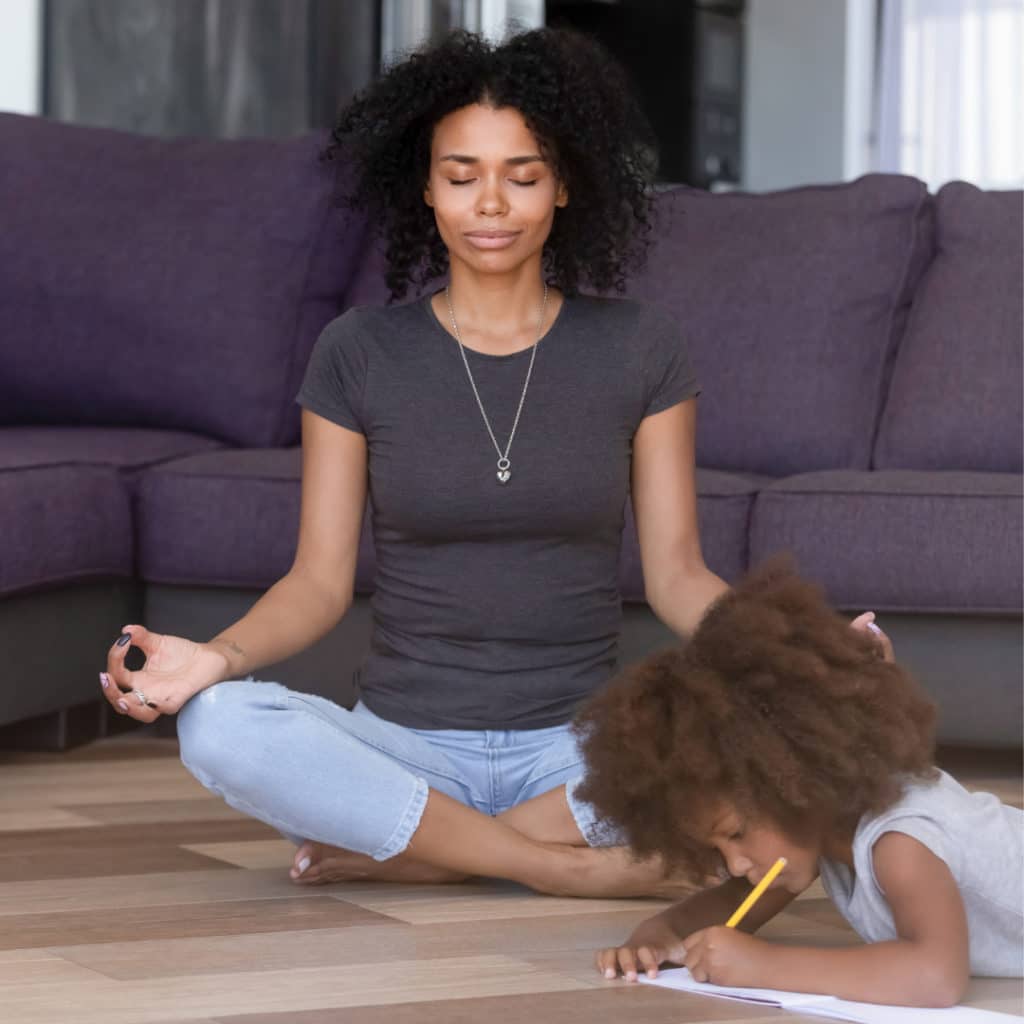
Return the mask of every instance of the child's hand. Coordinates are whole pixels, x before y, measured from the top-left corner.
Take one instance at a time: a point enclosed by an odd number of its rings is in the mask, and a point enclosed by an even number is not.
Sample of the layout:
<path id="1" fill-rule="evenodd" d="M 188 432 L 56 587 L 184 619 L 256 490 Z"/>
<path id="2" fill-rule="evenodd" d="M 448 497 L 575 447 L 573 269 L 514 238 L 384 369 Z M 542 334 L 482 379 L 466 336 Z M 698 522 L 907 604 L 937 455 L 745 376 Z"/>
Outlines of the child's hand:
<path id="1" fill-rule="evenodd" d="M 655 917 L 641 923 L 629 938 L 625 944 L 619 947 L 600 950 L 596 955 L 595 961 L 598 970 L 605 978 L 612 979 L 621 974 L 628 981 L 636 981 L 639 972 L 643 971 L 652 978 L 657 976 L 659 965 L 664 962 L 682 964 L 686 951 L 681 939 L 671 928 Z"/>
<path id="2" fill-rule="evenodd" d="M 732 928 L 714 926 L 694 933 L 684 940 L 685 955 L 681 962 L 687 967 L 695 980 L 721 985 L 747 987 L 763 987 L 770 979 L 768 960 L 772 948 L 769 943 Z"/>
<path id="3" fill-rule="evenodd" d="M 868 632 L 873 636 L 879 649 L 879 653 L 883 660 L 890 662 L 895 660 L 893 645 L 889 637 L 875 624 L 875 613 L 870 611 L 861 614 L 851 621 L 851 628 L 863 632 Z"/>

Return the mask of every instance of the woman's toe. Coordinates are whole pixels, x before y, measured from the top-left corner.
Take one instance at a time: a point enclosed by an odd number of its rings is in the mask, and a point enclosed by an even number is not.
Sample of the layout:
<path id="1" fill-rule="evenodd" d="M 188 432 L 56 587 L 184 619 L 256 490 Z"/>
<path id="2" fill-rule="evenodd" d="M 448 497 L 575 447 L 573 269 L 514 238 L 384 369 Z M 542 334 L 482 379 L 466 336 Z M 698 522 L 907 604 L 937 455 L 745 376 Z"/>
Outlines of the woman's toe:
<path id="1" fill-rule="evenodd" d="M 315 850 L 314 844 L 310 842 L 304 842 L 296 851 L 290 873 L 293 878 L 298 878 L 306 875 L 313 865 Z"/>

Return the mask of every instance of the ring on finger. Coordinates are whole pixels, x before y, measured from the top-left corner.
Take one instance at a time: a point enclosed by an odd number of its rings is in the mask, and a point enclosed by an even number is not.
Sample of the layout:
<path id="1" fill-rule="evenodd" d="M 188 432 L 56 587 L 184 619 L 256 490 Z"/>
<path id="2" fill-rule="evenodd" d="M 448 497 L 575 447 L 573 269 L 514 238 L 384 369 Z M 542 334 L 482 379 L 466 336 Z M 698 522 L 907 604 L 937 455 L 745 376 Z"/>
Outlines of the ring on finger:
<path id="1" fill-rule="evenodd" d="M 140 705 L 145 706 L 148 704 L 148 699 L 142 691 L 134 690 L 135 695 L 139 701 Z"/>

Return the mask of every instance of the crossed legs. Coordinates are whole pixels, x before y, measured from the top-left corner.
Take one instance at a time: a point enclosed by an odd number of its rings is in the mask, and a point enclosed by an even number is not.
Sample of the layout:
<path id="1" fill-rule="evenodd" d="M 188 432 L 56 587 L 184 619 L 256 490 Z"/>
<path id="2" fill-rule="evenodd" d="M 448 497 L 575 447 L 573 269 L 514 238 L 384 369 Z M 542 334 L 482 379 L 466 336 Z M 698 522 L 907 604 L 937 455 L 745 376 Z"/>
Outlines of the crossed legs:
<path id="1" fill-rule="evenodd" d="M 665 876 L 659 861 L 636 861 L 624 847 L 590 847 L 578 823 L 565 780 L 579 772 L 579 763 L 571 744 L 553 745 L 555 758 L 540 756 L 520 789 L 528 798 L 494 815 L 479 810 L 482 787 L 458 769 L 467 749 L 463 736 L 456 734 L 446 754 L 443 742 L 386 723 L 365 711 L 358 715 L 318 697 L 294 693 L 276 684 L 233 680 L 208 689 L 189 702 L 178 717 L 182 760 L 201 782 L 233 806 L 276 827 L 298 845 L 291 875 L 300 885 L 359 879 L 417 882 L 457 881 L 476 876 L 506 878 L 550 894 L 609 897 L 678 895 L 683 889 Z"/>

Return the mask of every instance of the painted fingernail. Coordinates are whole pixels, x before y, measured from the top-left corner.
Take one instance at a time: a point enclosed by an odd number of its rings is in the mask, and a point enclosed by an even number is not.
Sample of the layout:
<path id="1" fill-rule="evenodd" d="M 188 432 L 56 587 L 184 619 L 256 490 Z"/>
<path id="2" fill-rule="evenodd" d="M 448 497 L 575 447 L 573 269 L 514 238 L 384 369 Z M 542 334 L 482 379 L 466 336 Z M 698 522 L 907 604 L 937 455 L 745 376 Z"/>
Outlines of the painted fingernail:
<path id="1" fill-rule="evenodd" d="M 616 973 L 612 968 L 607 968 L 604 973 L 605 978 L 610 979 L 615 979 Z"/>
<path id="2" fill-rule="evenodd" d="M 298 870 L 301 875 L 309 868 L 311 861 L 310 857 L 305 857 L 298 863 Z"/>
<path id="3" fill-rule="evenodd" d="M 131 633 L 122 633 L 116 642 L 116 646 L 122 647 L 131 642 Z"/>
<path id="4" fill-rule="evenodd" d="M 123 700 L 118 700 L 118 706 L 123 712 L 128 712 L 129 708 L 127 702 Z"/>
<path id="5" fill-rule="evenodd" d="M 99 673 L 99 677 L 101 684 L 104 689 L 108 688 L 109 684 L 109 678 L 106 673 Z"/>
<path id="6" fill-rule="evenodd" d="M 882 633 L 881 629 L 873 622 L 867 623 L 867 628 L 878 634 Z"/>

